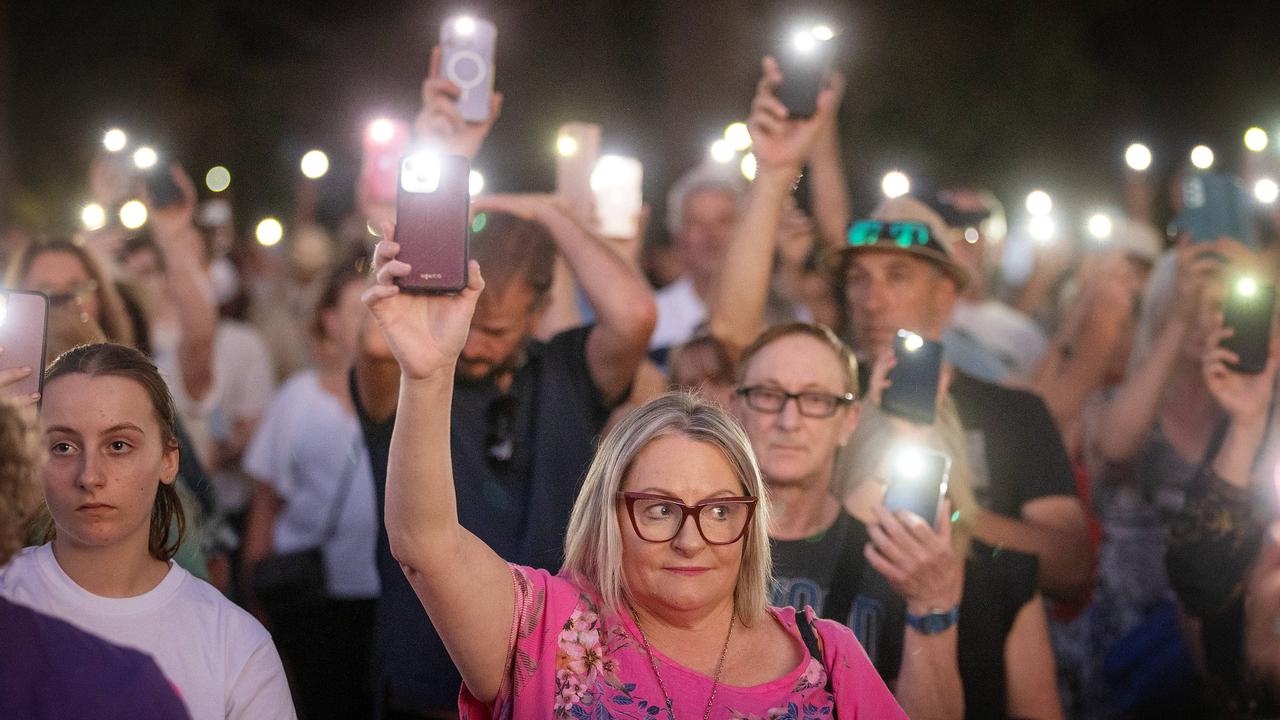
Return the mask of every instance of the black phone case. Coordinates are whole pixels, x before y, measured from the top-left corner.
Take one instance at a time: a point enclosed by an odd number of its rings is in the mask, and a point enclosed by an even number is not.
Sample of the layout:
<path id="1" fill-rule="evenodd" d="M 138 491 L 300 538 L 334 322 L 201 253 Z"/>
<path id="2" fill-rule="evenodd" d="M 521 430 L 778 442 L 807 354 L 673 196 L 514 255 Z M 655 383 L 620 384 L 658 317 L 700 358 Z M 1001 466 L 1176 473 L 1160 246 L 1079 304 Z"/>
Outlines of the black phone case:
<path id="1" fill-rule="evenodd" d="M 926 461 L 926 466 L 918 477 L 910 478 L 898 475 L 891 470 L 887 478 L 887 484 L 884 499 L 884 506 L 888 511 L 908 510 L 919 516 L 933 528 L 938 506 L 943 496 L 944 486 L 948 479 L 950 462 L 948 456 L 932 451 L 921 451 Z"/>
<path id="2" fill-rule="evenodd" d="M 906 351 L 903 336 L 894 336 L 894 351 L 896 363 L 888 375 L 891 385 L 885 391 L 881 399 L 881 408 L 886 412 L 919 424 L 928 425 L 934 423 L 942 355 L 942 344 L 925 338 L 922 347 L 914 351 Z"/>
<path id="3" fill-rule="evenodd" d="M 1267 364 L 1272 320 L 1276 296 L 1276 287 L 1272 284 L 1259 284 L 1257 294 L 1251 297 L 1243 297 L 1233 291 L 1229 291 L 1224 309 L 1224 324 L 1234 330 L 1234 334 L 1223 342 L 1222 346 L 1238 355 L 1239 363 L 1228 364 L 1229 369 L 1242 374 L 1257 374 L 1262 372 Z"/>
<path id="4" fill-rule="evenodd" d="M 409 192 L 404 187 L 402 162 L 397 189 L 395 241 L 401 246 L 398 259 L 411 265 L 411 274 L 397 283 L 402 289 L 409 292 L 444 294 L 461 292 L 467 285 L 469 252 L 469 162 L 465 157 L 454 155 L 441 156 L 441 173 L 437 188 L 432 192 Z"/>
<path id="5" fill-rule="evenodd" d="M 0 355 L 0 368 L 7 368 L 29 366 L 34 371 L 21 381 L 0 391 L 9 396 L 24 396 L 36 392 L 43 394 L 43 374 L 46 362 L 47 348 L 49 302 L 47 296 L 41 292 L 0 290 L 0 296 L 5 304 L 4 320 L 0 324 L 0 346 L 5 349 Z"/>
<path id="6" fill-rule="evenodd" d="M 816 101 L 832 63 L 830 43 L 822 42 L 810 54 L 800 59 L 788 48 L 784 48 L 776 55 L 783 78 L 776 91 L 776 96 L 787 108 L 791 117 L 812 117 L 816 112 Z"/>
<path id="7" fill-rule="evenodd" d="M 163 167 L 158 166 L 146 175 L 145 180 L 152 203 L 155 207 L 164 207 L 179 204 L 183 199 L 182 190 L 172 178 L 170 169 L 167 165 Z"/>

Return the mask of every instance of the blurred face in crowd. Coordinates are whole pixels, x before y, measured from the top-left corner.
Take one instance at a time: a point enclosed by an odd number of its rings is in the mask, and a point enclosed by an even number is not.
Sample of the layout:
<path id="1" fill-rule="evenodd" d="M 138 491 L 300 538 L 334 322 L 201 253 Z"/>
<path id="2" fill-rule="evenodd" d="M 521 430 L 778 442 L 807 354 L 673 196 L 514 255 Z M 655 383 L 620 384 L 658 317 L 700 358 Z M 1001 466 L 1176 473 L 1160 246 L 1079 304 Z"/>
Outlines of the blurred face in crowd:
<path id="1" fill-rule="evenodd" d="M 725 353 L 715 346 L 711 340 L 692 341 L 679 349 L 672 356 L 670 362 L 670 378 L 672 385 L 683 389 L 699 392 L 702 396 L 719 404 L 724 408 L 730 408 L 733 395 L 734 387 L 732 366 Z"/>
<path id="2" fill-rule="evenodd" d="M 540 321 L 542 306 L 528 282 L 518 278 L 500 287 L 487 288 L 478 301 L 466 342 L 457 363 L 457 375 L 463 379 L 475 381 L 497 376 L 514 369 L 518 356 Z"/>
<path id="3" fill-rule="evenodd" d="M 152 315 L 164 300 L 164 274 L 159 257 L 154 249 L 144 247 L 135 250 L 122 258 L 121 267 L 148 316 Z"/>
<path id="4" fill-rule="evenodd" d="M 324 327 L 325 337 L 332 342 L 340 354 L 347 357 L 354 358 L 357 351 L 362 324 L 366 311 L 361 298 L 365 285 L 363 280 L 347 282 L 343 288 L 334 307 L 324 310 L 321 321 Z"/>
<path id="5" fill-rule="evenodd" d="M 76 256 L 67 252 L 52 251 L 41 253 L 33 260 L 27 273 L 22 281 L 24 288 L 43 292 L 49 295 L 53 308 L 76 308 L 98 323 L 102 323 L 100 298 L 94 281 L 89 272 Z"/>
<path id="6" fill-rule="evenodd" d="M 801 413 L 797 400 L 789 399 L 777 414 L 752 409 L 743 396 L 735 396 L 734 410 L 748 435 L 766 481 L 772 486 L 819 483 L 824 485 L 830 483 L 836 449 L 845 442 L 855 429 L 858 415 L 856 405 L 842 404 L 831 417 L 822 418 L 805 416 Z M 752 357 L 744 371 L 741 386 L 745 388 L 764 387 L 790 393 L 819 393 L 831 396 L 840 396 L 847 392 L 839 358 L 829 346 L 810 336 L 795 334 L 782 336 L 762 348 Z"/>
<path id="7" fill-rule="evenodd" d="M 708 280 L 715 275 L 738 216 L 737 200 L 731 192 L 721 189 L 709 188 L 692 192 L 686 197 L 683 215 L 683 228 L 676 241 L 688 270 L 694 277 Z"/>
<path id="8" fill-rule="evenodd" d="M 848 262 L 843 289 L 852 319 L 854 347 L 861 354 L 868 357 L 890 350 L 895 333 L 900 329 L 907 329 L 937 341 L 950 320 L 957 293 L 955 284 L 932 262 L 901 252 L 874 250 L 864 250 L 852 254 Z"/>
<path id="9" fill-rule="evenodd" d="M 57 542 L 85 548 L 115 547 L 136 544 L 142 553 L 147 553 L 151 514 L 160 483 L 173 484 L 178 468 L 178 448 L 166 444 L 165 435 L 145 389 L 137 381 L 125 377 L 77 373 L 59 376 L 46 385 L 41 413 L 48 459 L 42 474 L 46 500 L 57 530 Z"/>
<path id="10" fill-rule="evenodd" d="M 686 519 L 674 538 L 666 542 L 651 542 L 640 537 L 629 519 L 625 501 L 618 503 L 618 521 L 622 536 L 622 562 L 625 587 L 639 606 L 681 612 L 707 608 L 726 601 L 733 595 L 741 567 L 745 543 L 742 539 L 730 544 L 714 545 L 705 541 L 692 517 Z M 623 482 L 622 491 L 668 496 L 689 506 L 715 497 L 739 497 L 746 494 L 729 461 L 716 446 L 677 435 L 658 437 L 638 453 Z M 702 526 L 710 531 L 719 511 L 714 506 L 702 510 Z M 658 506 L 649 511 L 650 522 L 671 514 L 669 509 Z M 646 521 L 641 502 L 634 506 L 638 523 Z"/>

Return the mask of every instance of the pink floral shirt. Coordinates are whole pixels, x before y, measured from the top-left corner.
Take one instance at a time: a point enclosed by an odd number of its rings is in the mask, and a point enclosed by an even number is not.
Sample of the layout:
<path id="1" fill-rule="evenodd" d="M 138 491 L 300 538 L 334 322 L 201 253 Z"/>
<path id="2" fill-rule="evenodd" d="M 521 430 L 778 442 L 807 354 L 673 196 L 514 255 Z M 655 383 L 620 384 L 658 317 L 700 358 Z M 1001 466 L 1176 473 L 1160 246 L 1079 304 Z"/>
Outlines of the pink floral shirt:
<path id="1" fill-rule="evenodd" d="M 516 594 L 516 607 L 509 653 L 509 669 L 492 709 L 475 699 L 464 685 L 459 696 L 462 720 L 560 718 L 579 720 L 669 720 L 663 696 L 634 624 L 626 613 L 600 613 L 598 594 L 545 571 L 512 565 Z M 824 689 L 828 670 L 807 652 L 797 668 L 780 679 L 751 688 L 720 684 L 711 716 L 715 720 L 827 720 L 836 706 L 841 720 L 864 718 L 906 718 L 849 629 L 826 620 L 813 621 L 833 676 L 834 697 Z M 653 650 L 678 719 L 701 719 L 713 684 L 712 678 L 688 669 Z M 792 609 L 770 608 L 772 614 L 803 647 Z"/>

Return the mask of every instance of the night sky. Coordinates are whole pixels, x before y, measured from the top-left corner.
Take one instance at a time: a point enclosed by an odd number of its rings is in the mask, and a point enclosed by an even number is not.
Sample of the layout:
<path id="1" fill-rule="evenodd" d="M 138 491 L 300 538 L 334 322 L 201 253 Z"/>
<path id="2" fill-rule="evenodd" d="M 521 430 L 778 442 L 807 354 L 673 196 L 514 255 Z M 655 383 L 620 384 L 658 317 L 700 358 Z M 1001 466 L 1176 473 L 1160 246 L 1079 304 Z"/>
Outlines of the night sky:
<path id="1" fill-rule="evenodd" d="M 660 212 L 662 193 L 677 174 L 698 161 L 726 123 L 745 117 L 762 54 L 774 48 L 795 17 L 823 18 L 840 31 L 841 61 L 851 80 L 840 119 L 856 208 L 874 203 L 879 176 L 896 166 L 916 177 L 989 186 L 1016 204 L 1032 184 L 1082 204 L 1115 198 L 1123 148 L 1137 138 L 1153 147 L 1159 172 L 1182 160 L 1191 144 L 1207 142 L 1228 166 L 1240 160 L 1242 132 L 1251 124 L 1280 130 L 1280 3 L 1263 0 L 1195 3 L 1105 1 L 1048 3 L 1026 1 L 927 3 L 880 0 L 847 3 L 729 2 L 721 0 L 432 2 L 315 0 L 311 2 L 0 0 L 0 31 L 8 40 L 11 98 L 0 89 L 0 115 L 7 115 L 17 192 L 5 199 L 22 223 L 39 229 L 70 230 L 85 196 L 85 169 L 104 128 L 117 124 L 180 158 L 198 179 L 213 163 L 230 166 L 239 223 L 247 227 L 265 212 L 288 216 L 299 156 L 312 145 L 328 151 L 334 167 L 323 181 L 323 220 L 334 222 L 350 209 L 362 124 L 379 111 L 412 117 L 430 49 L 443 18 L 461 9 L 477 11 L 498 25 L 497 85 L 507 96 L 506 110 L 476 164 L 495 191 L 552 189 L 554 128 L 568 120 L 602 122 L 606 148 L 640 156 L 646 166 L 646 197 Z"/>

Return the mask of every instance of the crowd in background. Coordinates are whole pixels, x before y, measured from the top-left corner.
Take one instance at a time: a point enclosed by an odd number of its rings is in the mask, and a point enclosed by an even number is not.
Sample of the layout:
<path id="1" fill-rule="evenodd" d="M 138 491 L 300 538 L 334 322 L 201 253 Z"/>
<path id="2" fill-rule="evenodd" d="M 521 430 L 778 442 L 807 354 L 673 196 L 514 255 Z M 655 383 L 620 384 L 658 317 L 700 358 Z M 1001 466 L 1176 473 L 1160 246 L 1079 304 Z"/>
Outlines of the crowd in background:
<path id="1" fill-rule="evenodd" d="M 43 394 L 0 407 L 0 635 L 0 698 L 0 717 L 81 717 L 89 706 L 101 717 L 273 718 L 589 717 L 666 717 L 712 673 L 710 717 L 765 717 L 728 710 L 766 680 L 744 670 L 729 639 L 772 647 L 740 594 L 720 659 L 685 661 L 702 680 L 675 680 L 647 609 L 617 620 L 645 654 L 613 649 L 563 578 L 591 578 L 604 601 L 620 599 L 592 545 L 594 497 L 645 536 L 646 492 L 623 491 L 632 470 L 697 475 L 710 462 L 681 435 L 646 434 L 645 423 L 711 427 L 749 498 L 768 495 L 768 512 L 747 513 L 732 540 L 766 552 L 752 568 L 772 604 L 848 627 L 875 672 L 802 674 L 776 717 L 817 717 L 826 696 L 845 715 L 850 684 L 883 680 L 885 696 L 861 696 L 862 713 L 904 712 L 911 717 L 1165 718 L 1274 717 L 1280 710 L 1280 525 L 1274 525 L 1280 441 L 1273 421 L 1280 332 L 1260 373 L 1236 372 L 1221 309 L 1235 274 L 1275 278 L 1277 214 L 1258 212 L 1258 236 L 1193 243 L 1152 213 L 1151 195 L 1167 192 L 1176 215 L 1181 184 L 1131 176 L 1107 243 L 1062 235 L 1049 245 L 1010 235 L 997 197 L 967 183 L 926 184 L 889 199 L 851 198 L 837 126 L 845 81 L 833 72 L 809 117 L 794 118 L 775 94 L 784 77 L 766 57 L 748 121 L 756 170 L 749 183 L 731 166 L 695 159 L 666 197 L 665 244 L 646 244 L 647 206 L 626 238 L 603 234 L 589 198 L 549 194 L 483 195 L 472 198 L 471 277 L 460 345 L 431 365 L 454 305 L 410 307 L 391 282 L 399 276 L 393 202 L 361 185 L 354 217 L 335 230 L 299 221 L 277 249 L 238 239 L 223 203 L 203 201 L 179 162 L 167 166 L 179 198 L 149 203 L 148 226 L 135 232 L 114 224 L 66 238 L 13 230 L 1 250 L 5 289 L 43 291 L 50 302 L 46 368 L 10 367 L 0 347 L 0 389 L 43 371 Z M 950 458 L 949 486 L 934 518 L 911 517 L 884 509 L 886 467 L 899 441 L 921 444 Z M 473 159 L 507 108 L 495 92 L 486 122 L 463 121 L 457 86 L 440 75 L 436 55 L 414 128 L 417 138 Z M 909 423 L 885 408 L 901 328 L 942 344 L 944 356 L 933 420 Z M 111 207 L 140 188 L 103 153 L 88 178 L 96 200 Z M 606 682 L 621 657 L 653 664 L 654 686 Z M 553 694 L 522 697 L 521 686 L 547 663 L 559 670 Z M 276 591 L 306 561 L 323 584 L 308 594 Z M 575 614 L 543 637 L 532 596 Z M 718 543 L 708 512 L 688 520 L 711 549 Z M 467 603 L 515 625 L 473 627 Z M 824 623 L 821 647 L 856 654 Z M 625 597 L 641 604 L 648 586 L 628 575 Z M 687 529 L 683 518 L 669 539 L 680 553 Z M 492 600 L 514 581 L 515 607 Z M 1018 244 L 1030 267 L 1010 272 Z M 891 227 L 920 228 L 904 242 Z"/>

